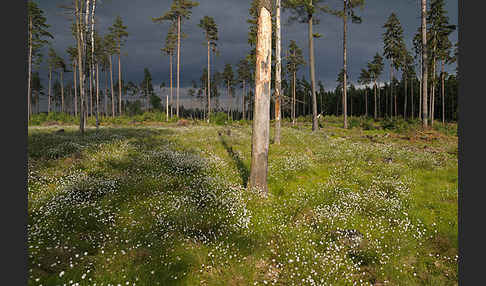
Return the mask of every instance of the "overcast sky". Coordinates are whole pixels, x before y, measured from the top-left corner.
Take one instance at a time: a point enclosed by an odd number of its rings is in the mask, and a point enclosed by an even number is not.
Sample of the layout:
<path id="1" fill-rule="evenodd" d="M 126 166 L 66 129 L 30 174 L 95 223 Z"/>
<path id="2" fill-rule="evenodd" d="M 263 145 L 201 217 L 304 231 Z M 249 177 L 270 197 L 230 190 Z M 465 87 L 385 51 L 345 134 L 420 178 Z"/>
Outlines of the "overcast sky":
<path id="1" fill-rule="evenodd" d="M 167 56 L 163 55 L 160 50 L 165 40 L 168 24 L 154 24 L 150 18 L 160 16 L 170 9 L 171 0 L 98 0 L 99 4 L 96 11 L 98 30 L 101 34 L 107 33 L 116 16 L 121 16 L 129 34 L 125 45 L 122 49 L 122 73 L 125 81 L 140 82 L 143 78 L 143 71 L 146 66 L 152 74 L 154 86 L 159 86 L 162 82 L 169 83 L 169 64 Z M 198 25 L 200 19 L 207 15 L 214 17 L 219 29 L 219 42 L 220 56 L 214 59 L 212 70 L 216 69 L 222 71 L 226 63 L 232 64 L 236 71 L 235 64 L 249 52 L 247 19 L 251 0 L 199 0 L 199 6 L 194 8 L 191 19 L 183 22 L 182 31 L 188 35 L 181 43 L 181 87 L 189 87 L 193 79 L 199 82 L 203 69 L 207 64 L 207 51 L 202 30 Z M 408 48 L 412 49 L 412 39 L 420 24 L 420 0 L 367 0 L 364 9 L 357 11 L 364 21 L 360 24 L 348 24 L 348 67 L 351 82 L 355 84 L 360 72 L 378 51 L 382 55 L 383 47 L 382 35 L 384 31 L 383 25 L 392 12 L 396 13 L 404 29 L 404 39 Z M 333 15 L 321 14 L 320 24 L 314 27 L 314 31 L 324 36 L 314 41 L 316 64 L 316 79 L 322 81 L 327 91 L 335 88 L 337 76 L 342 67 L 343 56 L 342 51 L 342 21 Z M 45 12 L 51 33 L 55 36 L 51 46 L 67 60 L 66 48 L 75 43 L 70 28 L 70 20 L 59 7 L 60 4 L 69 4 L 70 0 L 36 0 L 39 5 Z M 306 24 L 295 23 L 287 24 L 288 15 L 285 11 L 282 15 L 282 50 L 287 49 L 290 40 L 295 40 L 303 50 L 305 59 L 308 60 L 308 37 Z M 446 10 L 451 24 L 458 24 L 458 0 L 446 0 Z M 40 73 L 46 88 L 47 71 L 45 67 L 46 55 Z M 342 0 L 327 0 L 330 6 L 336 8 L 342 6 Z M 305 67 L 299 72 L 299 78 L 304 76 L 309 80 L 309 68 Z M 388 81 L 389 73 L 388 64 L 386 60 L 383 79 Z M 454 44 L 458 39 L 457 30 L 451 35 L 451 40 Z M 456 66 L 451 66 L 446 69 L 453 72 Z M 184 96 L 187 88 L 180 93 Z M 66 81 L 73 77 L 69 74 Z"/>

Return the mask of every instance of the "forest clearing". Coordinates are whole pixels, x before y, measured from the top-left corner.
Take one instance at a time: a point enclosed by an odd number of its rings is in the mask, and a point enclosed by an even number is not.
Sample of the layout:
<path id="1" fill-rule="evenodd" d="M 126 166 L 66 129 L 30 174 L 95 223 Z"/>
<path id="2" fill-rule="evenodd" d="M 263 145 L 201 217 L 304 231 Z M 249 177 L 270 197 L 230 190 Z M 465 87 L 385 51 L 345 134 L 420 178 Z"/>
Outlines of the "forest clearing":
<path id="1" fill-rule="evenodd" d="M 124 285 L 347 285 L 458 285 L 458 120 L 460 74 L 457 10 L 452 0 L 385 1 L 358 0 L 134 1 L 72 0 L 27 1 L 26 87 L 27 159 L 27 209 L 28 286 L 75 285 L 119 286 Z"/>
<path id="2" fill-rule="evenodd" d="M 424 132 L 410 123 L 399 130 L 380 128 L 380 121 L 371 129 L 358 126 L 345 130 L 340 127 L 341 119 L 332 116 L 319 120 L 323 128 L 318 132 L 311 132 L 311 122 L 283 123 L 281 145 L 271 144 L 269 156 L 268 198 L 247 187 L 250 164 L 251 125 L 240 121 L 222 126 L 190 121 L 186 127 L 171 123 L 103 125 L 98 129 L 88 127 L 83 138 L 75 125 L 29 126 L 28 148 L 29 208 L 29 285 L 457 285 L 458 274 L 457 201 L 457 125 L 451 124 L 446 128 Z"/>

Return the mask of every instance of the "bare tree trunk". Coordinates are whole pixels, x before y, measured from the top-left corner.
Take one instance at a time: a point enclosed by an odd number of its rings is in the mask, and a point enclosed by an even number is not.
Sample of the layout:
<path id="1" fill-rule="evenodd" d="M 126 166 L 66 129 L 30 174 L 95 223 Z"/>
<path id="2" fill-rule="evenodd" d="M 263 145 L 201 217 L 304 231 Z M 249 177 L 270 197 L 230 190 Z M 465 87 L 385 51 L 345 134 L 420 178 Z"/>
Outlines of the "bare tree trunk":
<path id="1" fill-rule="evenodd" d="M 94 38 L 95 22 L 95 16 L 96 0 L 93 0 L 93 3 L 91 17 L 91 68 L 92 74 L 95 73 L 95 62 L 94 58 L 95 50 L 95 42 Z M 95 81 L 95 77 L 94 75 L 90 76 L 92 77 L 93 87 L 93 89 L 96 83 L 96 105 L 95 104 L 96 110 L 96 128 L 99 128 L 98 107 L 99 92 L 98 83 L 98 63 L 96 66 L 97 70 L 96 71 L 96 82 Z"/>
<path id="2" fill-rule="evenodd" d="M 374 118 L 376 121 L 377 117 L 377 84 L 375 79 L 374 84 Z"/>
<path id="3" fill-rule="evenodd" d="M 380 100 L 381 96 L 380 97 L 381 91 L 381 87 L 378 87 L 378 103 L 377 116 L 379 119 L 382 114 L 381 113 L 381 104 Z"/>
<path id="4" fill-rule="evenodd" d="M 422 34 L 422 94 L 423 102 L 422 107 L 423 119 L 422 117 L 423 123 L 423 128 L 428 128 L 427 99 L 427 46 L 426 23 L 426 12 L 427 14 L 426 7 L 426 0 L 422 0 L 421 14 L 422 18 L 422 28 L 421 26 Z"/>
<path id="5" fill-rule="evenodd" d="M 296 73 L 294 70 L 293 75 L 293 99 L 292 106 L 293 104 L 292 113 L 292 122 L 293 126 L 295 126 L 296 120 L 296 85 Z M 294 54 L 295 56 L 295 53 Z"/>
<path id="6" fill-rule="evenodd" d="M 262 190 L 266 196 L 268 192 L 267 180 L 268 166 L 269 130 L 269 116 L 271 84 L 271 63 L 272 41 L 271 37 L 272 31 L 272 22 L 269 7 L 269 1 L 265 1 L 267 7 L 264 7 L 261 1 L 258 22 L 258 26 L 256 54 L 255 87 L 255 95 L 253 117 L 252 148 L 251 155 L 250 186 Z"/>
<path id="7" fill-rule="evenodd" d="M 114 119 L 115 113 L 115 105 L 114 94 L 113 77 L 113 68 L 112 61 L 112 57 L 110 54 L 109 59 L 110 73 L 111 91 L 112 99 L 111 97 L 112 112 L 112 116 Z"/>
<path id="8" fill-rule="evenodd" d="M 84 26 L 86 27 L 86 31 L 83 32 L 83 39 L 84 61 L 84 68 L 85 74 L 83 74 L 83 82 L 86 82 L 88 79 L 86 74 L 89 73 L 89 69 L 87 55 L 87 42 L 89 23 L 89 14 L 90 0 L 87 0 L 86 5 L 85 19 L 85 23 Z M 85 109 L 84 123 L 86 126 L 88 116 L 87 115 L 88 111 L 87 104 L 87 99 L 84 100 L 85 104 L 84 111 Z M 90 85 L 91 85 L 91 81 L 90 80 Z M 91 86 L 90 87 L 90 92 L 91 90 Z"/>
<path id="9" fill-rule="evenodd" d="M 52 79 L 52 68 L 49 68 L 49 85 L 48 89 L 49 87 L 48 94 L 48 114 L 50 113 L 51 107 L 51 97 L 52 83 L 51 85 Z"/>
<path id="10" fill-rule="evenodd" d="M 207 64 L 208 66 L 207 71 L 208 69 L 207 78 L 207 89 L 208 107 L 208 114 L 207 121 L 209 124 L 210 120 L 211 109 L 210 100 L 210 90 L 211 92 L 210 85 L 210 43 L 208 39 L 208 43 L 207 58 L 208 62 Z"/>
<path id="11" fill-rule="evenodd" d="M 405 86 L 404 101 L 404 115 L 403 113 L 404 119 L 406 119 L 407 103 L 407 80 L 405 77 L 404 82 Z"/>
<path id="12" fill-rule="evenodd" d="M 413 76 L 410 81 L 411 89 L 411 118 L 413 121 L 414 117 L 414 102 L 413 100 L 414 94 L 413 87 L 414 85 Z"/>
<path id="13" fill-rule="evenodd" d="M 243 87 L 242 102 L 242 119 L 244 120 L 246 119 L 245 112 L 245 103 L 246 89 L 246 85 L 245 87 L 246 83 L 244 79 L 243 83 Z"/>
<path id="14" fill-rule="evenodd" d="M 32 111 L 31 100 L 31 90 L 32 62 L 32 52 L 33 48 L 32 45 L 32 17 L 29 17 L 29 47 L 28 66 L 28 121 L 26 122 L 29 122 Z"/>
<path id="15" fill-rule="evenodd" d="M 422 104 L 423 100 L 422 93 L 422 80 L 420 80 L 419 83 L 420 87 L 418 88 L 420 88 L 419 103 L 419 119 L 423 120 L 422 119 Z"/>
<path id="16" fill-rule="evenodd" d="M 281 92 L 281 40 L 280 7 L 280 0 L 276 0 L 276 68 L 275 91 L 275 136 L 274 140 L 275 144 L 280 144 L 281 120 L 281 106 L 280 102 Z"/>
<path id="17" fill-rule="evenodd" d="M 93 72 L 91 64 L 89 66 L 89 87 L 90 99 L 90 103 L 89 116 L 91 117 L 93 114 L 93 76 Z"/>
<path id="18" fill-rule="evenodd" d="M 84 76 L 83 69 L 84 71 L 82 58 L 83 54 L 83 45 L 84 47 L 83 38 L 83 31 L 81 9 L 83 8 L 78 6 L 81 3 L 81 7 L 83 3 L 75 0 L 76 26 L 76 34 L 78 54 L 78 68 L 80 80 L 79 84 L 80 90 L 80 132 L 84 135 L 85 128 L 84 95 L 85 93 L 83 79 Z"/>
<path id="19" fill-rule="evenodd" d="M 435 96 L 436 76 L 436 65 L 435 58 L 433 58 L 432 73 L 432 79 L 431 92 L 430 111 L 430 125 L 433 126 L 435 119 Z"/>
<path id="20" fill-rule="evenodd" d="M 108 111 L 108 73 L 107 68 L 105 65 L 104 70 L 105 85 L 104 100 L 104 117 L 107 117 Z"/>
<path id="21" fill-rule="evenodd" d="M 346 9 L 346 0 L 344 0 L 343 27 L 343 73 L 344 71 L 343 78 L 343 108 L 344 128 L 346 129 L 348 128 L 347 115 L 347 58 L 346 51 L 347 53 L 346 44 L 346 34 L 347 30 L 346 23 L 347 14 Z"/>
<path id="22" fill-rule="evenodd" d="M 311 84 L 312 93 L 313 109 L 313 118 L 312 131 L 314 131 L 318 130 L 317 113 L 316 95 L 315 88 L 315 61 L 314 57 L 313 34 L 313 16 L 309 15 L 308 19 L 309 47 L 310 70 Z"/>
<path id="23" fill-rule="evenodd" d="M 167 92 L 166 97 L 166 122 L 170 121 L 169 120 L 169 95 Z M 170 72 L 170 74 L 172 70 L 171 59 L 170 52 L 169 54 L 170 68 L 171 69 Z M 172 78 L 172 75 L 171 76 Z"/>
<path id="24" fill-rule="evenodd" d="M 173 56 L 171 51 L 170 56 L 170 113 L 171 119 L 173 116 L 173 62 Z"/>
<path id="25" fill-rule="evenodd" d="M 61 83 L 61 112 L 65 112 L 64 105 L 64 93 L 63 76 L 63 71 L 62 69 L 60 73 Z"/>
<path id="26" fill-rule="evenodd" d="M 96 63 L 96 126 L 98 129 L 99 125 L 99 65 L 100 64 Z"/>
<path id="27" fill-rule="evenodd" d="M 442 123 L 445 124 L 445 98 L 444 81 L 444 62 L 445 61 L 441 60 L 441 84 L 442 102 Z"/>
<path id="28" fill-rule="evenodd" d="M 365 88 L 365 111 L 366 109 L 365 114 L 366 112 L 365 116 L 368 117 L 368 96 L 367 98 L 368 94 L 368 90 L 369 89 Z"/>
<path id="29" fill-rule="evenodd" d="M 177 60 L 177 89 L 176 108 L 176 115 L 178 119 L 179 117 L 179 99 L 180 79 L 180 39 L 181 35 L 180 34 L 181 16 L 178 16 L 178 44 L 177 49 L 178 47 Z"/>
<path id="30" fill-rule="evenodd" d="M 74 91 L 74 112 L 75 116 L 77 116 L 78 110 L 77 101 L 78 103 L 77 94 L 77 79 L 76 68 L 77 70 L 76 60 L 73 60 L 73 73 Z"/>
<path id="31" fill-rule="evenodd" d="M 122 113 L 122 89 L 121 72 L 121 45 L 119 42 L 119 46 L 118 63 L 118 76 L 119 82 L 118 80 L 119 90 L 119 114 L 121 117 Z"/>

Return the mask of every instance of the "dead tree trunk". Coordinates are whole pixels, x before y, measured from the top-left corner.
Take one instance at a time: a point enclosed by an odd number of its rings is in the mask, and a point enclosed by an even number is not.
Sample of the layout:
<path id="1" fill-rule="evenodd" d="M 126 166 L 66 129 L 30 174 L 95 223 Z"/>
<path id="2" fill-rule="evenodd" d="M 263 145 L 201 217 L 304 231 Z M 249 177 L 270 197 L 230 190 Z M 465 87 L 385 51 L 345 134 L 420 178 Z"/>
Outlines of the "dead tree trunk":
<path id="1" fill-rule="evenodd" d="M 267 179 L 268 167 L 269 129 L 270 98 L 271 86 L 271 55 L 272 45 L 271 37 L 272 31 L 271 8 L 270 1 L 261 1 L 259 6 L 258 29 L 257 36 L 256 57 L 255 80 L 255 94 L 253 116 L 252 148 L 251 155 L 250 186 L 262 190 L 266 196 L 268 193 Z"/>
<path id="2" fill-rule="evenodd" d="M 281 92 L 281 39 L 280 16 L 280 0 L 276 0 L 276 69 L 275 92 L 275 138 L 274 140 L 275 144 L 280 144 L 281 115 L 281 106 L 280 102 Z"/>
<path id="3" fill-rule="evenodd" d="M 426 23 L 426 0 L 422 0 L 421 14 L 422 18 L 422 24 L 421 28 L 422 32 L 422 95 L 423 105 L 422 103 L 423 129 L 428 127 L 427 92 L 427 53 L 427 46 Z"/>

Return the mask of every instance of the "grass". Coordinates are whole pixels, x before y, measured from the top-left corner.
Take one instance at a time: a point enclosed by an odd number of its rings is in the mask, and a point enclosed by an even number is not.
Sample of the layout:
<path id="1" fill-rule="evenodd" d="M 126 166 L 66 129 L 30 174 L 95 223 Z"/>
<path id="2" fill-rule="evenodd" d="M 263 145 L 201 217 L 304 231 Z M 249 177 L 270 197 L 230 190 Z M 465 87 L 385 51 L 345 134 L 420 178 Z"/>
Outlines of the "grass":
<path id="1" fill-rule="evenodd" d="M 383 122 L 358 123 L 364 119 L 356 119 L 353 129 L 343 130 L 339 118 L 326 117 L 320 122 L 323 128 L 312 134 L 310 124 L 299 122 L 295 127 L 287 122 L 283 123 L 281 145 L 271 144 L 269 155 L 269 196 L 265 199 L 255 190 L 247 189 L 251 150 L 251 125 L 236 122 L 223 126 L 200 123 L 178 128 L 177 123 L 104 125 L 98 130 L 89 127 L 85 136 L 81 136 L 75 126 L 34 126 L 29 128 L 28 145 L 29 285 L 458 285 L 457 186 L 457 137 L 453 125 L 425 131 L 419 129 L 412 123 L 400 123 L 404 128 L 381 129 Z M 64 134 L 54 131 L 64 128 Z"/>

